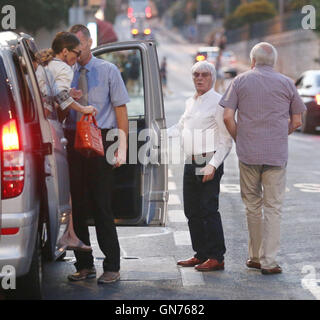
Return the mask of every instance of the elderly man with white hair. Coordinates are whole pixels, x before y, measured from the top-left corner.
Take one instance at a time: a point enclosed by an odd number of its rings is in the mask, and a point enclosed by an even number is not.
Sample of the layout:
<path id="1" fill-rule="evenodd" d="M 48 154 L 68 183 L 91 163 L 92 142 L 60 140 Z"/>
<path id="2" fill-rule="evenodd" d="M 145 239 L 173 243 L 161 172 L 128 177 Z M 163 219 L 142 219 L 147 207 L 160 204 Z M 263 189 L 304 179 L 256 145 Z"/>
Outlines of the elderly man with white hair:
<path id="1" fill-rule="evenodd" d="M 225 108 L 224 113 L 224 121 L 229 132 L 236 142 L 236 149 L 239 160 L 241 196 L 246 207 L 246 211 L 249 234 L 249 258 L 246 263 L 248 268 L 261 269 L 261 273 L 266 275 L 282 273 L 282 268 L 276 263 L 276 257 L 280 244 L 280 225 L 282 206 L 285 194 L 286 174 L 286 169 L 288 158 L 288 134 L 290 134 L 301 125 L 301 116 L 306 108 L 299 95 L 292 80 L 274 70 L 277 59 L 277 51 L 270 43 L 262 42 L 254 46 L 250 53 L 251 63 L 251 70 L 237 76 L 230 85 L 221 100 L 220 105 Z M 234 118 L 237 110 L 237 122 Z"/>
<path id="2" fill-rule="evenodd" d="M 194 267 L 199 271 L 224 270 L 224 255 L 226 250 L 222 225 L 219 209 L 219 203 L 220 181 L 223 174 L 223 162 L 231 150 L 232 144 L 232 139 L 227 130 L 223 121 L 223 108 L 218 104 L 222 96 L 213 89 L 216 78 L 215 67 L 210 63 L 203 61 L 195 64 L 191 70 L 196 91 L 195 95 L 187 100 L 185 111 L 177 124 L 168 129 L 168 136 L 174 136 L 181 135 L 184 150 L 186 157 L 184 169 L 183 187 L 184 209 L 188 222 L 193 248 L 196 254 L 192 258 L 176 263 L 182 267 Z"/>

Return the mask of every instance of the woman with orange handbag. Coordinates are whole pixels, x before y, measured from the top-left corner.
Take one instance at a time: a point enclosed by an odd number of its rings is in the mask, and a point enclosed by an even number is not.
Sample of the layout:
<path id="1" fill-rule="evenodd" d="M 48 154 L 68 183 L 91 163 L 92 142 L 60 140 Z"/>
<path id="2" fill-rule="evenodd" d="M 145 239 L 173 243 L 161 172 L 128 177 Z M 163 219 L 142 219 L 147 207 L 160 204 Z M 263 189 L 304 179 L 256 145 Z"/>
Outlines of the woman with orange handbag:
<path id="1" fill-rule="evenodd" d="M 96 114 L 96 109 L 92 106 L 83 106 L 74 100 L 80 98 L 82 93 L 79 90 L 71 89 L 71 84 L 73 77 L 73 71 L 71 66 L 75 64 L 81 53 L 79 39 L 71 33 L 67 32 L 58 32 L 52 43 L 51 49 L 42 50 L 40 53 L 36 54 L 36 61 L 42 67 L 38 67 L 36 73 L 38 80 L 40 89 L 44 97 L 44 102 L 46 101 L 46 97 L 54 100 L 61 110 L 66 110 L 70 108 L 84 114 Z M 66 250 L 89 251 L 93 251 L 91 247 L 84 244 L 76 235 L 73 226 L 72 213 L 69 219 L 68 226 L 58 245 Z M 52 111 L 50 105 L 45 103 L 48 112 Z"/>

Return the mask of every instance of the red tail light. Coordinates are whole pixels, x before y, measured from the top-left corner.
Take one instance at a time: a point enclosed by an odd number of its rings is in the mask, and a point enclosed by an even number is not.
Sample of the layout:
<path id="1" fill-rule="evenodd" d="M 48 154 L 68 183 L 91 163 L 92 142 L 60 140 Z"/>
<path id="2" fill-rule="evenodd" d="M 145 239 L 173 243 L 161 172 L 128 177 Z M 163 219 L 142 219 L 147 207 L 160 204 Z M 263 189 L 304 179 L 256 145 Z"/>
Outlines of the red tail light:
<path id="1" fill-rule="evenodd" d="M 145 13 L 147 18 L 151 18 L 152 16 L 151 7 L 146 7 L 145 9 Z"/>
<path id="2" fill-rule="evenodd" d="M 19 228 L 2 228 L 4 229 L 0 229 L 0 235 L 14 235 L 18 233 L 19 232 Z"/>
<path id="3" fill-rule="evenodd" d="M 315 98 L 317 105 L 319 105 L 320 107 L 320 94 L 317 94 L 315 97 Z"/>
<path id="4" fill-rule="evenodd" d="M 128 18 L 131 19 L 133 16 L 133 8 L 131 7 L 129 7 L 127 13 Z"/>
<path id="5" fill-rule="evenodd" d="M 2 195 L 2 199 L 12 198 L 17 196 L 21 194 L 24 186 L 24 154 L 22 150 L 21 152 L 21 147 L 18 129 L 16 120 L 12 119 L 3 125 L 1 132 L 2 150 L 2 170 L 1 177 Z"/>

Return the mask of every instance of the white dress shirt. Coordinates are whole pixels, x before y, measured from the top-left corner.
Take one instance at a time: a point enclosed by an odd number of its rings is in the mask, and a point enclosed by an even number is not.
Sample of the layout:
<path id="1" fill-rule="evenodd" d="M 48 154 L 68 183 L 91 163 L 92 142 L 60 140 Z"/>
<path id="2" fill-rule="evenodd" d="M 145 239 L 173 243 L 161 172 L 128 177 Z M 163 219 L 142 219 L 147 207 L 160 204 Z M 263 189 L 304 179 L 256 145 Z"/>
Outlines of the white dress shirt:
<path id="1" fill-rule="evenodd" d="M 218 104 L 222 96 L 211 88 L 209 91 L 202 95 L 192 97 L 186 100 L 186 106 L 185 111 L 177 124 L 167 129 L 167 133 L 168 137 L 175 137 L 180 135 L 182 138 L 182 145 L 184 152 L 187 157 L 194 155 L 199 155 L 216 151 L 209 163 L 216 168 L 220 166 L 229 153 L 232 147 L 232 139 L 225 126 L 223 119 L 223 115 L 224 109 Z"/>

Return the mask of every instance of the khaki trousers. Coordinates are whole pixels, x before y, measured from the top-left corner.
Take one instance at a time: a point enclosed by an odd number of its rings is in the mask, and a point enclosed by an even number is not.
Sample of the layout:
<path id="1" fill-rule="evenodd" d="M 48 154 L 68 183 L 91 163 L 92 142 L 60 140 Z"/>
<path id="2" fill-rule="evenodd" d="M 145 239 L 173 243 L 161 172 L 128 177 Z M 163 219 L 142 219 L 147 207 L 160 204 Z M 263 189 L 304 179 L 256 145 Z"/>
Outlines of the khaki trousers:
<path id="1" fill-rule="evenodd" d="M 249 258 L 255 262 L 260 262 L 263 269 L 273 268 L 277 266 L 276 257 L 280 244 L 280 224 L 283 200 L 284 200 L 286 180 L 286 167 L 281 167 L 265 165 L 249 165 L 239 162 L 241 195 L 243 201 L 246 207 L 246 211 L 249 234 Z"/>

